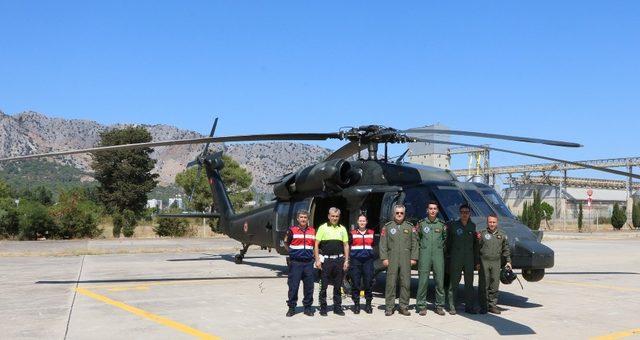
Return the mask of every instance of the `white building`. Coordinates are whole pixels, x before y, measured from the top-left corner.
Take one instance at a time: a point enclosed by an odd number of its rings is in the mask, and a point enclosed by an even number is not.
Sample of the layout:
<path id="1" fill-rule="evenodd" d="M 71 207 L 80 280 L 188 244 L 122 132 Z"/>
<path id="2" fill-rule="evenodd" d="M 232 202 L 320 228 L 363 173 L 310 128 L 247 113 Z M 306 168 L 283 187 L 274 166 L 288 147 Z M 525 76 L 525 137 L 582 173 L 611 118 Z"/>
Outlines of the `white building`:
<path id="1" fill-rule="evenodd" d="M 146 208 L 155 208 L 159 210 L 162 210 L 163 204 L 162 200 L 154 199 L 150 199 L 148 200 L 147 201 Z"/>

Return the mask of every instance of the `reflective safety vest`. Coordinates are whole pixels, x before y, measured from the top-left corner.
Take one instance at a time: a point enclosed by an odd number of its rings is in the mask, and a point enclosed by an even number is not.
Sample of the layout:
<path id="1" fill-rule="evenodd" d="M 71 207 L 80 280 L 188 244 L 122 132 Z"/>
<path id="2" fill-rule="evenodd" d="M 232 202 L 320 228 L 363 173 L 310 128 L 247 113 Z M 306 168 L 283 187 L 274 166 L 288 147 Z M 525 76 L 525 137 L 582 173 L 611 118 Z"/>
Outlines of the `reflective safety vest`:
<path id="1" fill-rule="evenodd" d="M 298 226 L 291 226 L 290 229 L 292 238 L 289 244 L 289 255 L 292 260 L 312 260 L 314 257 L 314 253 L 313 251 L 315 243 L 315 230 L 313 227 L 309 226 L 304 230 Z"/>
<path id="2" fill-rule="evenodd" d="M 371 229 L 367 229 L 363 235 L 358 229 L 351 230 L 352 241 L 351 239 L 350 257 L 362 260 L 367 260 L 374 257 L 373 245 L 374 241 L 374 231 Z"/>

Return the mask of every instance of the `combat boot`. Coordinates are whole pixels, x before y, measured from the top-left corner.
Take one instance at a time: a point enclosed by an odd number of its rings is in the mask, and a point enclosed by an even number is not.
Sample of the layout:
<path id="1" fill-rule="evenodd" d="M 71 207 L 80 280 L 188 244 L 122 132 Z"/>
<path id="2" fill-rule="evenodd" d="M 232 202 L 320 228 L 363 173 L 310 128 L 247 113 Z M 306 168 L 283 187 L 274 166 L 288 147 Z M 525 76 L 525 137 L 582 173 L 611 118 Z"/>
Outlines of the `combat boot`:
<path id="1" fill-rule="evenodd" d="M 308 316 L 313 316 L 314 314 L 313 309 L 310 307 L 305 307 L 304 310 L 304 314 Z"/>
<path id="2" fill-rule="evenodd" d="M 327 316 L 327 307 L 328 306 L 324 305 L 320 307 L 320 312 L 319 312 L 321 316 Z"/>
<path id="3" fill-rule="evenodd" d="M 334 305 L 333 313 L 340 316 L 344 316 L 345 314 L 341 307 L 342 306 L 337 306 L 336 308 Z"/>
<path id="4" fill-rule="evenodd" d="M 295 308 L 293 307 L 289 307 L 288 312 L 286 314 L 287 317 L 290 317 L 294 315 L 295 313 Z"/>
<path id="5" fill-rule="evenodd" d="M 440 306 L 439 306 L 435 308 L 435 313 L 439 315 L 444 316 L 445 314 L 444 308 Z"/>
<path id="6" fill-rule="evenodd" d="M 400 308 L 399 309 L 399 314 L 406 316 L 410 316 L 411 314 L 406 307 L 402 307 Z"/>
<path id="7" fill-rule="evenodd" d="M 372 300 L 367 300 L 365 305 L 364 310 L 367 314 L 372 314 L 373 312 L 371 301 Z"/>
<path id="8" fill-rule="evenodd" d="M 488 310 L 489 313 L 497 314 L 501 314 L 501 312 L 497 307 L 493 306 L 491 307 L 489 307 Z"/>
<path id="9" fill-rule="evenodd" d="M 359 314 L 360 312 L 360 303 L 358 302 L 356 302 L 353 309 L 353 313 L 355 314 Z"/>

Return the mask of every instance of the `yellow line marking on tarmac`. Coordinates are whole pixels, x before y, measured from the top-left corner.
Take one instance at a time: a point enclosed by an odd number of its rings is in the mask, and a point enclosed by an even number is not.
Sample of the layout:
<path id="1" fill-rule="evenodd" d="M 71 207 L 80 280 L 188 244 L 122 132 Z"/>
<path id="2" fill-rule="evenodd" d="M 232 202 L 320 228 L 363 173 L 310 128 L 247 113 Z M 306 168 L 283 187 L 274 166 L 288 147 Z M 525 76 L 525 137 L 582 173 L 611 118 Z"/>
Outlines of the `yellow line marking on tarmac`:
<path id="1" fill-rule="evenodd" d="M 558 284 L 570 285 L 586 287 L 593 288 L 598 288 L 614 290 L 621 291 L 625 291 L 640 292 L 640 288 L 626 287 L 615 286 L 596 284 L 581 282 L 562 281 L 550 280 L 545 279 L 543 282 Z"/>
<path id="2" fill-rule="evenodd" d="M 614 340 L 636 335 L 640 335 L 640 328 L 635 328 L 637 329 L 632 329 L 630 330 L 613 333 L 596 337 L 595 337 L 591 339 L 598 340 Z"/>
<path id="3" fill-rule="evenodd" d="M 76 291 L 81 294 L 91 298 L 126 311 L 138 316 L 148 319 L 162 325 L 201 339 L 220 339 L 219 337 L 209 334 L 172 320 L 146 311 L 126 304 L 122 302 L 114 300 L 108 297 L 93 292 L 85 288 L 77 288 Z"/>

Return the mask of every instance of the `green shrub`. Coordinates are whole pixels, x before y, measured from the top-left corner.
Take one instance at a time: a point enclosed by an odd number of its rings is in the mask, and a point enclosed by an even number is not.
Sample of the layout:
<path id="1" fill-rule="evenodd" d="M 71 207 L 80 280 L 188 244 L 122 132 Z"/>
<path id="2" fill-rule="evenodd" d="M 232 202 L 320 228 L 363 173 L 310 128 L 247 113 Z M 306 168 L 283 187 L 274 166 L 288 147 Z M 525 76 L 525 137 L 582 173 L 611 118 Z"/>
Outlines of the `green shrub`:
<path id="1" fill-rule="evenodd" d="M 9 198 L 2 198 L 0 201 L 0 238 L 14 237 L 19 234 L 19 217 L 15 203 L 13 199 Z"/>
<path id="2" fill-rule="evenodd" d="M 633 205 L 632 212 L 632 223 L 634 228 L 639 229 L 640 227 L 640 203 L 636 203 Z"/>
<path id="3" fill-rule="evenodd" d="M 137 217 L 135 213 L 131 210 L 125 209 L 122 214 L 123 222 L 124 222 L 122 226 L 122 234 L 126 237 L 131 237 L 134 235 L 136 224 L 137 226 Z"/>
<path id="4" fill-rule="evenodd" d="M 121 232 L 124 222 L 124 220 L 123 215 L 117 212 L 112 214 L 112 221 L 113 227 L 112 234 L 114 238 L 119 238 L 121 234 Z"/>
<path id="5" fill-rule="evenodd" d="M 615 229 L 621 229 L 624 225 L 627 219 L 626 215 L 624 210 L 619 207 L 618 203 L 615 203 L 613 209 L 611 219 L 611 223 Z"/>
<path id="6" fill-rule="evenodd" d="M 583 207 L 582 203 L 579 204 L 578 221 L 578 231 L 580 232 L 582 231 L 583 223 Z"/>
<path id="7" fill-rule="evenodd" d="M 193 232 L 191 228 L 188 220 L 184 218 L 174 218 L 162 217 L 157 219 L 158 226 L 154 227 L 154 232 L 159 236 L 181 237 L 188 236 L 192 236 Z M 175 211 L 170 213 L 176 213 Z"/>
<path id="8" fill-rule="evenodd" d="M 60 228 L 60 235 L 64 238 L 74 238 L 95 237 L 101 234 L 102 230 L 98 226 L 101 214 L 101 208 L 94 203 L 84 198 L 81 192 L 77 191 L 61 192 L 58 204 L 51 208 L 51 212 Z"/>
<path id="9" fill-rule="evenodd" d="M 26 240 L 33 240 L 40 237 L 53 238 L 59 237 L 60 233 L 59 227 L 49 212 L 46 206 L 38 202 L 28 201 L 21 201 L 18 209 L 19 219 L 19 229 L 20 227 L 19 238 Z"/>

